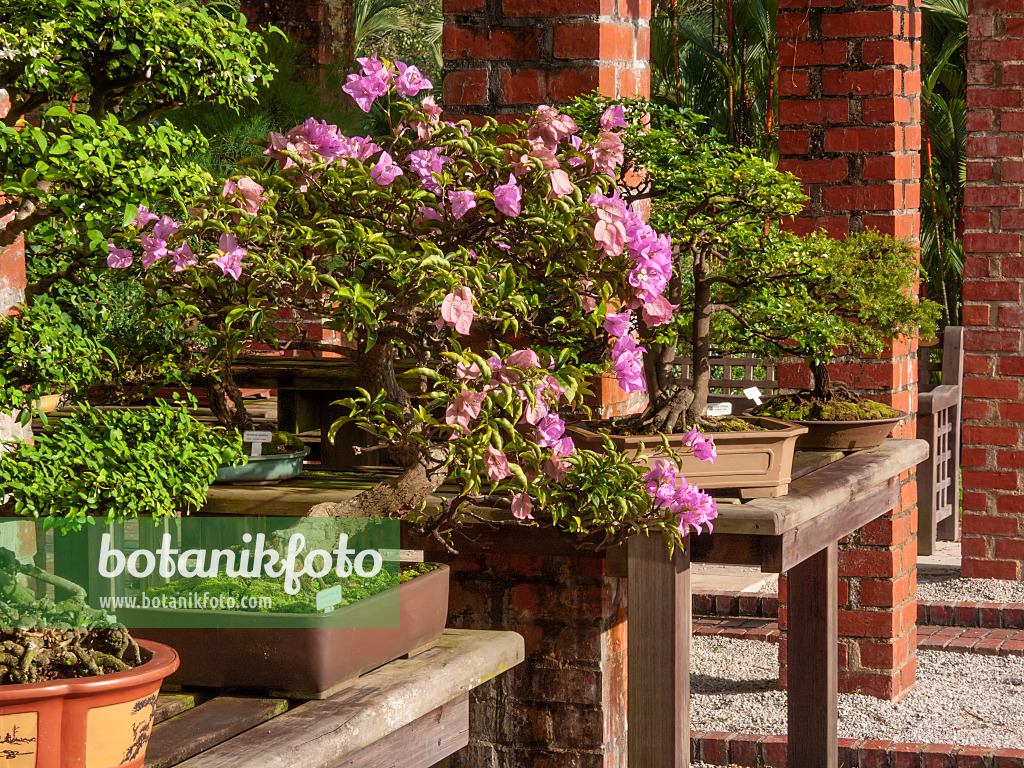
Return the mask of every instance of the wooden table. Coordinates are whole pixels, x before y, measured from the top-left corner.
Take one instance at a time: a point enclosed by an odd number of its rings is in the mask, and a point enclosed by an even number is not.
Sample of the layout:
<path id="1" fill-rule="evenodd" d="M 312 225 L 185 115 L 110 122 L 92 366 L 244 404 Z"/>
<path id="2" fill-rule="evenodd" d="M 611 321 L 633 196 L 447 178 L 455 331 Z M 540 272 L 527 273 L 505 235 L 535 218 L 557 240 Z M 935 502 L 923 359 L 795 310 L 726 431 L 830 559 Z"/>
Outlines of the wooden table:
<path id="1" fill-rule="evenodd" d="M 899 475 L 914 467 L 928 455 L 928 444 L 920 440 L 887 440 L 877 448 L 847 455 L 836 452 L 809 452 L 798 455 L 788 496 L 737 503 L 721 503 L 713 534 L 692 537 L 688 548 L 669 559 L 661 538 L 635 538 L 624 548 L 608 552 L 609 571 L 629 578 L 628 700 L 629 714 L 629 765 L 633 768 L 684 768 L 689 765 L 689 648 L 691 628 L 690 562 L 754 565 L 769 573 L 788 573 L 789 658 L 801 660 L 788 670 L 789 764 L 798 768 L 838 768 L 837 723 L 838 681 L 838 540 L 899 505 Z M 204 511 L 214 514 L 278 514 L 300 516 L 319 501 L 339 499 L 369 485 L 368 479 L 346 476 L 338 479 L 304 478 L 272 488 L 214 487 Z M 500 545 L 505 551 L 535 555 L 566 554 L 572 549 L 565 536 L 551 530 L 514 526 L 500 532 Z M 406 544 L 430 548 L 429 540 Z M 467 540 L 466 552 L 480 545 Z"/>
<path id="2" fill-rule="evenodd" d="M 922 440 L 887 440 L 877 448 L 848 455 L 809 472 L 807 461 L 822 461 L 822 456 L 805 456 L 802 476 L 791 484 L 788 496 L 720 506 L 713 535 L 693 537 L 690 549 L 667 560 L 662 541 L 640 538 L 629 542 L 629 765 L 683 768 L 689 765 L 689 649 L 691 630 L 690 562 L 757 565 L 765 572 L 788 573 L 788 763 L 795 768 L 838 768 L 837 717 L 838 689 L 838 540 L 899 505 L 899 475 L 927 457 L 928 445 Z"/>
<path id="3" fill-rule="evenodd" d="M 466 745 L 469 738 L 469 691 L 524 660 L 524 639 L 514 632 L 458 630 L 448 629 L 437 646 L 410 659 L 394 661 L 360 677 L 330 699 L 306 701 L 232 694 L 212 695 L 194 691 L 160 694 L 156 719 L 145 762 L 146 768 L 411 768 L 428 768 Z"/>

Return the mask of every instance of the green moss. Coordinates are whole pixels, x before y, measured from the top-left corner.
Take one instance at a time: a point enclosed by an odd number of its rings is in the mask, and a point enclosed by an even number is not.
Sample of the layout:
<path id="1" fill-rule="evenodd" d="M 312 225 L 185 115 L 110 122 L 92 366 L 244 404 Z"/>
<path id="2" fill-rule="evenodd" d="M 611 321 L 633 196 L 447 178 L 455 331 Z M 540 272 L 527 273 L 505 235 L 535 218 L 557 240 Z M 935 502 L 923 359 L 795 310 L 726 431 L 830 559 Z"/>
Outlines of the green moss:
<path id="1" fill-rule="evenodd" d="M 376 576 L 369 578 L 358 577 L 340 578 L 333 571 L 320 579 L 304 576 L 300 578 L 300 588 L 298 594 L 290 595 L 285 592 L 283 581 L 262 578 L 194 577 L 178 580 L 145 592 L 148 597 L 186 598 L 193 593 L 207 593 L 235 599 L 236 604 L 240 606 L 243 598 L 247 598 L 247 605 L 260 605 L 260 598 L 270 598 L 273 613 L 317 613 L 316 596 L 319 591 L 337 585 L 343 586 L 340 607 L 379 593 L 440 567 L 429 562 L 403 566 L 399 574 L 394 568 L 384 568 Z M 269 612 L 257 607 L 239 608 L 235 610 L 250 612 Z"/>
<path id="2" fill-rule="evenodd" d="M 658 434 L 650 424 L 640 424 L 639 417 L 629 417 L 621 419 L 612 419 L 586 423 L 581 426 L 596 432 L 610 435 L 623 436 L 654 436 Z M 713 427 L 705 427 L 698 424 L 698 430 L 703 433 L 722 432 L 764 431 L 768 428 L 734 416 L 729 416 L 715 419 Z M 684 417 L 680 417 L 675 428 L 675 434 L 685 433 L 690 428 L 685 425 Z"/>
<path id="3" fill-rule="evenodd" d="M 899 411 L 887 405 L 869 400 L 858 402 L 840 398 L 825 401 L 812 399 L 798 395 L 785 395 L 775 397 L 756 407 L 751 411 L 756 415 L 802 421 L 847 421 L 894 418 L 900 415 Z"/>
<path id="4" fill-rule="evenodd" d="M 273 432 L 271 443 L 264 445 L 262 453 L 265 455 L 279 455 L 297 453 L 305 450 L 305 444 L 297 437 L 290 433 L 282 431 Z"/>

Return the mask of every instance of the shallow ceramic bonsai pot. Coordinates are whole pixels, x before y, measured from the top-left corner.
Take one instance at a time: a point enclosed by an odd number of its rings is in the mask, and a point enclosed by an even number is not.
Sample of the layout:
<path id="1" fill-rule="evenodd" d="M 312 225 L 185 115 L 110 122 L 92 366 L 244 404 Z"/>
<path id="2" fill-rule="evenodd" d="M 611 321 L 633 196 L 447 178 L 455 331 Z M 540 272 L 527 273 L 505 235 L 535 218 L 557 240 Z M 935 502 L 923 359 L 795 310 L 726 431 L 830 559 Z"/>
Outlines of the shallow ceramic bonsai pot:
<path id="1" fill-rule="evenodd" d="M 908 413 L 900 411 L 898 416 L 884 419 L 836 421 L 793 420 L 794 423 L 807 427 L 808 431 L 797 440 L 797 448 L 803 450 L 837 450 L 844 451 L 861 450 L 875 447 L 882 443 L 895 427 L 907 418 Z"/>
<path id="2" fill-rule="evenodd" d="M 708 435 L 713 436 L 718 455 L 714 462 L 705 462 L 696 458 L 691 450 L 683 445 L 683 434 L 667 435 L 668 441 L 682 461 L 681 471 L 688 481 L 706 490 L 725 489 L 736 489 L 744 499 L 786 495 L 791 480 L 793 457 L 798 438 L 807 432 L 807 427 L 778 419 L 745 415 L 740 417 L 766 429 L 743 432 L 713 432 Z M 633 452 L 643 441 L 647 457 L 646 466 L 652 466 L 656 460 L 666 458 L 660 444 L 660 438 L 653 436 L 630 436 L 608 435 L 619 450 Z M 577 446 L 599 451 L 603 445 L 602 436 L 577 423 L 569 426 Z"/>
<path id="3" fill-rule="evenodd" d="M 139 641 L 144 663 L 132 669 L 100 676 L 28 684 L 0 686 L 0 750 L 10 767 L 55 768 L 142 768 L 153 721 L 158 692 L 164 679 L 178 667 L 179 659 L 175 651 L 160 643 Z"/>
<path id="4" fill-rule="evenodd" d="M 342 607 L 330 614 L 301 614 L 302 628 L 251 629 L 252 614 L 234 612 L 240 627 L 149 628 L 168 612 L 157 609 L 118 610 L 118 620 L 132 629 L 133 636 L 155 640 L 174 647 L 181 657 L 181 668 L 167 681 L 174 684 L 260 691 L 297 698 L 328 698 L 349 680 L 402 656 L 413 655 L 437 645 L 448 618 L 449 566 L 442 565 L 386 591 Z M 398 627 L 335 627 L 340 610 L 372 616 L 386 599 L 394 598 L 393 589 L 399 590 L 400 609 Z M 178 611 L 179 619 L 183 613 L 193 620 L 201 617 L 202 611 Z M 223 621 L 225 612 L 218 611 L 218 620 Z M 356 615 L 349 623 L 360 623 Z"/>
<path id="5" fill-rule="evenodd" d="M 246 484 L 272 484 L 302 475 L 304 459 L 311 451 L 307 448 L 301 452 L 282 454 L 272 454 L 250 457 L 247 463 L 234 466 L 224 465 L 218 468 L 215 483 Z"/>

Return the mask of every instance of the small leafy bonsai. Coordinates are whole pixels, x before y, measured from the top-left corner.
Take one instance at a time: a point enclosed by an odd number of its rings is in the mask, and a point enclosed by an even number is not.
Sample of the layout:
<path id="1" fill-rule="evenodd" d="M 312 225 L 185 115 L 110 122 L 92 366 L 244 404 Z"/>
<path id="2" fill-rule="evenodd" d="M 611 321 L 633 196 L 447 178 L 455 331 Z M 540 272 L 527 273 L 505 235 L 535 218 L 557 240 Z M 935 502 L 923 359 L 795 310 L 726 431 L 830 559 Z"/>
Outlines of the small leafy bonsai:
<path id="1" fill-rule="evenodd" d="M 601 111 L 618 102 L 627 120 L 623 197 L 633 202 L 650 201 L 652 225 L 672 236 L 676 267 L 666 292 L 670 305 L 663 311 L 675 313 L 670 323 L 650 328 L 633 322 L 646 350 L 644 371 L 650 404 L 645 414 L 627 421 L 635 431 L 661 430 L 668 433 L 696 425 L 714 429 L 716 422 L 706 416 L 711 374 L 710 358 L 752 352 L 769 359 L 784 355 L 804 355 L 812 363 L 821 391 L 831 398 L 825 364 L 839 345 L 876 353 L 886 340 L 933 327 L 934 304 L 915 302 L 910 293 L 917 270 L 910 245 L 874 234 L 855 235 L 845 244 L 818 233 L 800 237 L 782 229 L 781 223 L 801 210 L 807 201 L 795 176 L 781 172 L 749 150 L 738 149 L 698 130 L 703 117 L 637 99 L 613 101 L 588 96 L 577 100 L 571 112 L 585 125 L 592 125 Z M 675 361 L 680 349 L 692 360 L 693 386 L 678 387 Z"/>
<path id="2" fill-rule="evenodd" d="M 376 447 L 404 471 L 348 501 L 318 505 L 312 514 L 356 516 L 403 514 L 440 537 L 484 502 L 505 505 L 519 520 L 537 519 L 573 533 L 590 534 L 598 546 L 637 532 L 661 531 L 674 543 L 715 516 L 713 502 L 664 463 L 653 473 L 637 468 L 625 454 L 577 451 L 559 413 L 580 407 L 589 375 L 612 368 L 627 388 L 643 386 L 643 358 L 622 313 L 637 310 L 651 327 L 669 322 L 664 294 L 672 277 L 671 242 L 627 206 L 614 187 L 624 152 L 621 110 L 607 110 L 594 133 L 582 133 L 571 117 L 543 106 L 524 123 L 447 123 L 431 97 L 415 98 L 430 86 L 415 67 L 364 57 L 361 73 L 350 75 L 344 90 L 366 111 L 378 103 L 391 127 L 381 135 L 351 137 L 312 117 L 283 135 L 272 132 L 263 157 L 171 215 L 132 208 L 126 227 L 109 241 L 108 266 L 131 273 L 178 325 L 205 327 L 219 356 L 230 424 L 246 424 L 245 405 L 230 373 L 232 359 L 254 342 L 337 354 L 357 366 L 361 393 L 345 402 L 358 425 L 379 438 Z M 308 339 L 288 318 L 317 318 L 342 338 L 336 342 Z M 444 481 L 458 489 L 438 514 L 428 513 L 428 500 Z M 411 359 L 413 368 L 400 375 L 398 358 Z"/>
<path id="3" fill-rule="evenodd" d="M 850 235 L 844 242 L 817 235 L 802 239 L 799 244 L 804 249 L 805 261 L 815 268 L 801 283 L 799 293 L 778 293 L 758 311 L 735 320 L 734 334 L 746 337 L 765 357 L 800 356 L 808 362 L 814 383 L 810 391 L 775 397 L 754 409 L 755 414 L 802 420 L 850 420 L 894 417 L 899 414 L 894 408 L 862 398 L 843 384 L 832 382 L 827 365 L 841 347 L 853 352 L 878 355 L 884 346 L 900 336 L 932 336 L 941 310 L 939 304 L 926 300 L 917 301 L 910 291 L 918 272 L 914 249 L 909 243 L 871 231 Z"/>

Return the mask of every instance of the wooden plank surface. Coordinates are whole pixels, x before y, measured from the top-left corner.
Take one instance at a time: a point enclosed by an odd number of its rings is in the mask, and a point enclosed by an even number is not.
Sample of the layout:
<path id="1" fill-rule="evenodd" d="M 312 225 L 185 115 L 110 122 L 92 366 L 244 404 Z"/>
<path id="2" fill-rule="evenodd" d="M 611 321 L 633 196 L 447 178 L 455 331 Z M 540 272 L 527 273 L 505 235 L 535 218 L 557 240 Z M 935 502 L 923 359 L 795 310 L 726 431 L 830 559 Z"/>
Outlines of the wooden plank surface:
<path id="1" fill-rule="evenodd" d="M 838 768 L 837 716 L 838 686 L 838 591 L 837 542 L 832 542 L 829 546 L 800 563 L 788 572 L 788 666 L 787 670 L 788 744 L 788 765 L 800 768 Z"/>
<path id="2" fill-rule="evenodd" d="M 479 631 L 447 629 L 438 646 L 409 659 L 394 661 L 353 681 L 351 685 L 332 697 L 300 704 L 266 724 L 251 729 L 182 763 L 180 768 L 329 768 L 382 738 L 457 698 L 522 661 L 524 657 L 524 640 L 518 633 L 502 631 Z"/>
<path id="3" fill-rule="evenodd" d="M 689 768 L 689 663 L 691 628 L 691 604 L 689 552 L 677 550 L 670 560 L 663 537 L 657 535 L 649 537 L 633 537 L 628 543 L 628 593 L 629 609 L 628 632 L 628 768 Z"/>
<path id="4" fill-rule="evenodd" d="M 466 693 L 403 727 L 391 734 L 365 747 L 357 753 L 335 764 L 332 768 L 430 768 L 469 743 L 469 694 Z"/>
<path id="5" fill-rule="evenodd" d="M 288 710 L 289 702 L 283 699 L 220 696 L 161 723 L 154 728 L 147 750 L 145 764 L 146 768 L 168 768 L 269 720 Z"/>
<path id="6" fill-rule="evenodd" d="M 200 704 L 195 693 L 161 693 L 158 697 L 154 718 L 154 722 L 158 724 Z"/>

